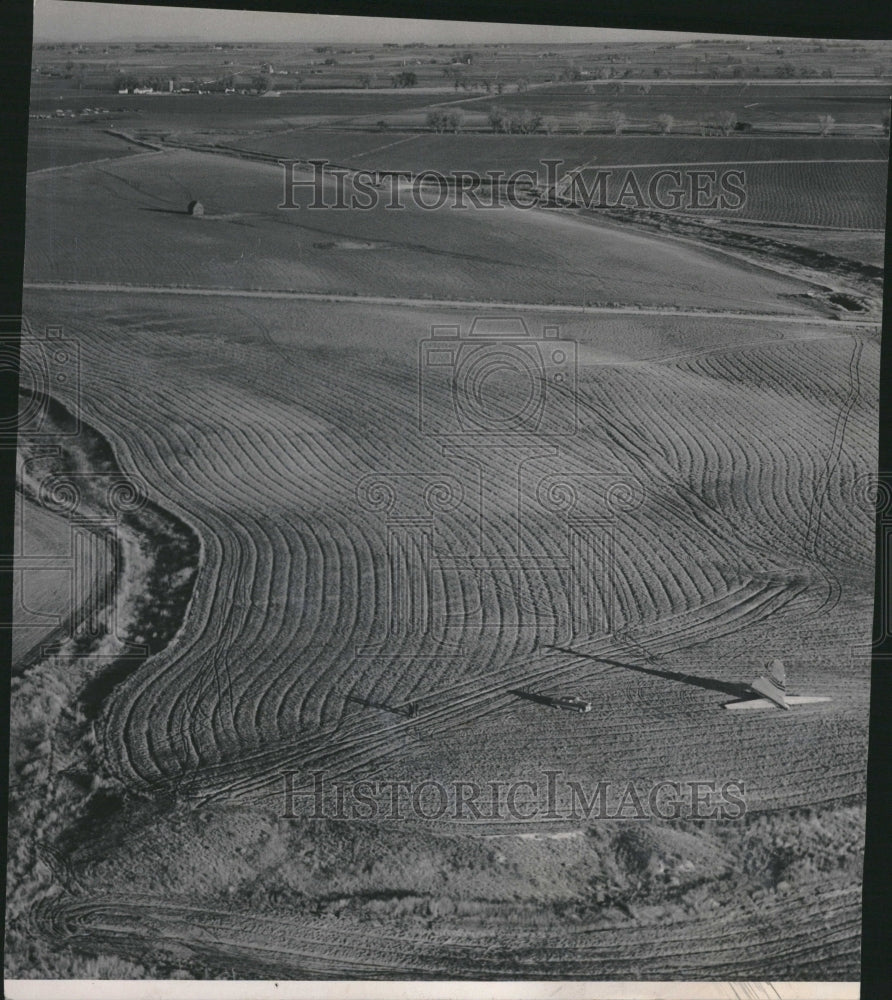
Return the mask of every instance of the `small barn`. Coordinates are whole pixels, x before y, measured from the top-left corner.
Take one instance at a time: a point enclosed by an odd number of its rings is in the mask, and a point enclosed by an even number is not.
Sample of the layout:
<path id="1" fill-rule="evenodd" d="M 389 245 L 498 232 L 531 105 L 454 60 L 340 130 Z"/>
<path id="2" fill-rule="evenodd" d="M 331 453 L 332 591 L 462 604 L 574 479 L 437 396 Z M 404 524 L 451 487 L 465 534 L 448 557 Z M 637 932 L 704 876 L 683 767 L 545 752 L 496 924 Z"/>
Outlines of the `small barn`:
<path id="1" fill-rule="evenodd" d="M 196 200 L 193 200 L 188 203 L 187 210 L 188 214 L 199 217 L 204 215 L 204 207 L 200 201 Z"/>

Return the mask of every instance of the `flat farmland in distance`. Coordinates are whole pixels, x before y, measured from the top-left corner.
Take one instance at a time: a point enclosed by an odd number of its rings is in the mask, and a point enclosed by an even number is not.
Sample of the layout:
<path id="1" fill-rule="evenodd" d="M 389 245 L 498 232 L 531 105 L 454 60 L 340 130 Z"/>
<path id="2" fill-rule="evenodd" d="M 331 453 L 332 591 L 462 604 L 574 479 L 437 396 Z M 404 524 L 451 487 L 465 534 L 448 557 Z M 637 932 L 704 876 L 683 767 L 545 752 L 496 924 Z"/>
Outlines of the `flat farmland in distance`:
<path id="1" fill-rule="evenodd" d="M 39 81 L 32 90 L 31 113 L 45 113 L 97 103 L 114 106 L 116 114 L 143 129 L 204 133 L 220 130 L 260 132 L 291 125 L 347 124 L 373 128 L 382 119 L 390 129 L 423 127 L 429 107 L 460 108 L 468 126 L 486 127 L 489 108 L 526 109 L 554 119 L 562 129 L 573 128 L 578 116 L 590 119 L 600 129 L 609 128 L 614 112 L 625 114 L 629 128 L 656 128 L 659 115 L 672 114 L 676 128 L 694 129 L 706 117 L 734 112 L 738 119 L 760 129 L 798 129 L 818 133 L 820 116 L 830 114 L 839 128 L 848 129 L 858 125 L 874 130 L 882 140 L 881 121 L 889 100 L 890 85 L 806 85 L 798 88 L 767 84 L 717 84 L 603 83 L 569 86 L 541 85 L 524 92 L 486 93 L 423 88 L 285 90 L 276 95 L 192 94 L 123 95 L 71 89 L 65 82 Z"/>
<path id="2" fill-rule="evenodd" d="M 288 159 L 324 158 L 335 164 L 370 169 L 420 171 L 497 170 L 539 169 L 541 160 L 562 160 L 562 171 L 588 162 L 601 166 L 645 166 L 651 164 L 722 163 L 733 165 L 749 161 L 851 159 L 887 160 L 889 139 L 726 136 L 656 136 L 568 135 L 433 134 L 429 132 L 392 132 L 372 133 L 294 129 L 263 135 L 252 134 L 232 143 L 243 148 Z"/>
<path id="3" fill-rule="evenodd" d="M 616 79 L 552 83 L 536 88 L 536 94 L 553 95 L 554 99 L 598 95 L 672 96 L 743 96 L 751 93 L 767 100 L 794 102 L 828 97 L 837 97 L 849 100 L 876 99 L 878 95 L 889 93 L 889 83 L 883 80 L 829 80 L 801 79 L 785 81 L 779 80 L 669 80 L 634 78 L 628 80 Z M 522 98 L 525 94 L 510 90 L 502 95 Z"/>
<path id="4" fill-rule="evenodd" d="M 278 97 L 232 94 L 180 94 L 124 95 L 63 89 L 55 87 L 48 93 L 32 93 L 31 113 L 51 113 L 58 108 L 77 108 L 96 103 L 111 105 L 144 127 L 193 128 L 200 131 L 218 128 L 255 128 L 279 126 L 290 117 L 321 119 L 362 116 L 382 116 L 433 103 L 437 95 L 392 88 L 373 91 L 354 90 L 317 93 L 312 91 L 284 92 Z M 452 96 L 444 91 L 444 99 Z"/>
<path id="5" fill-rule="evenodd" d="M 819 115 L 830 114 L 838 123 L 875 123 L 878 127 L 889 104 L 890 88 L 888 83 L 861 85 L 822 83 L 803 86 L 753 83 L 694 84 L 688 83 L 670 84 L 604 81 L 567 88 L 542 87 L 523 93 L 508 93 L 492 97 L 492 104 L 517 109 L 528 108 L 544 115 L 561 116 L 576 113 L 590 114 L 596 117 L 618 111 L 627 115 L 630 121 L 655 121 L 660 114 L 668 113 L 680 119 L 698 121 L 705 115 L 734 111 L 740 120 L 758 124 L 809 120 L 817 122 Z"/>

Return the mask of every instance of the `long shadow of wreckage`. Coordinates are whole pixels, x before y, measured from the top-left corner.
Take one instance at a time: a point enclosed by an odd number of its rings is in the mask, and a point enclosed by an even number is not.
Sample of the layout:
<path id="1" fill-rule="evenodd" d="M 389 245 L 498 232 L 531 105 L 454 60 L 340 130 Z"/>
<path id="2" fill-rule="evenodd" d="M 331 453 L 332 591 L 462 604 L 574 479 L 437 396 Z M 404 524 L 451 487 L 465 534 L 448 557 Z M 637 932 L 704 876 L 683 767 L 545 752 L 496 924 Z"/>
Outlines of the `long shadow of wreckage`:
<path id="1" fill-rule="evenodd" d="M 171 214 L 188 216 L 191 214 L 185 209 L 172 209 L 152 207 L 143 206 L 139 206 L 140 210 L 148 212 L 164 214 Z"/>
<path id="2" fill-rule="evenodd" d="M 395 706 L 377 702 L 355 695 L 346 695 L 345 700 L 357 703 L 366 707 L 382 710 L 408 718 L 416 716 L 417 708 L 414 702 L 404 706 Z"/>
<path id="3" fill-rule="evenodd" d="M 557 698 L 537 693 L 529 689 L 523 688 L 515 688 L 508 691 L 509 694 L 550 707 L 556 707 Z"/>
<path id="4" fill-rule="evenodd" d="M 744 699 L 753 698 L 753 692 L 748 684 L 722 681 L 711 678 L 651 667 L 646 667 L 596 656 L 573 649 L 555 646 L 549 648 L 583 658 L 632 671 L 658 677 L 662 679 L 678 682 Z"/>

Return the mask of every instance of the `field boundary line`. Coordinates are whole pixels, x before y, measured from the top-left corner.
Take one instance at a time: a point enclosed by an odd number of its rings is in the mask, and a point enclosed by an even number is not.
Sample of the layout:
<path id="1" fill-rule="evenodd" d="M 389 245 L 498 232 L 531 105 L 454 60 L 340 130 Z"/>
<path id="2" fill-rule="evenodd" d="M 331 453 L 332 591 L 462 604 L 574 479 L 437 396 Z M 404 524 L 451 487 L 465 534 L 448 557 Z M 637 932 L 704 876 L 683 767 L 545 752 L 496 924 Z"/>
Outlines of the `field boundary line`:
<path id="1" fill-rule="evenodd" d="M 116 162 L 120 160 L 131 160 L 144 157 L 160 155 L 164 153 L 164 149 L 155 149 L 127 154 L 126 152 L 116 156 L 111 156 L 93 160 L 78 161 L 73 163 L 41 168 L 29 171 L 25 175 L 29 178 L 35 176 L 63 170 L 97 165 Z"/>
<path id="2" fill-rule="evenodd" d="M 538 303 L 534 302 L 412 298 L 347 294 L 334 292 L 307 292 L 288 290 L 273 290 L 150 285 L 115 284 L 92 282 L 25 281 L 22 287 L 29 290 L 65 291 L 88 293 L 172 295 L 305 301 L 447 309 L 506 309 L 536 312 L 565 312 L 597 315 L 661 316 L 687 318 L 706 318 L 836 327 L 879 328 L 880 320 L 836 318 L 784 313 L 755 313 L 713 310 L 682 309 L 653 306 L 585 306 L 566 303 Z"/>
<path id="3" fill-rule="evenodd" d="M 367 156 L 385 149 L 411 141 L 415 140 L 426 133 L 417 133 L 377 147 L 355 154 L 356 158 Z"/>

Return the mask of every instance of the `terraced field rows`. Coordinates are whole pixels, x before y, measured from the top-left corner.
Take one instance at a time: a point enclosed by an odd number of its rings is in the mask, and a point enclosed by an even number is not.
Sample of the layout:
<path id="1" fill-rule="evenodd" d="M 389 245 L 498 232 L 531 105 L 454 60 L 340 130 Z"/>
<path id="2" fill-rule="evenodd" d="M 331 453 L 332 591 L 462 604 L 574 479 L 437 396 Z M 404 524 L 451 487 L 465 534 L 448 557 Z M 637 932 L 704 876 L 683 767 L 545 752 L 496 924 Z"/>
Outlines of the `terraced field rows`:
<path id="1" fill-rule="evenodd" d="M 321 724 L 324 718 L 323 709 L 331 689 L 341 687 L 343 670 L 356 669 L 348 652 L 338 644 L 329 644 L 317 653 L 306 650 L 301 640 L 302 626 L 306 625 L 310 636 L 349 632 L 357 645 L 367 645 L 374 639 L 369 618 L 357 620 L 357 612 L 352 603 L 356 579 L 363 579 L 370 604 L 380 605 L 381 582 L 376 578 L 380 568 L 362 564 L 354 555 L 355 549 L 372 543 L 365 522 L 360 520 L 353 526 L 332 520 L 330 514 L 314 510 L 319 498 L 311 498 L 312 524 L 305 511 L 301 511 L 298 532 L 304 536 L 310 534 L 310 544 L 303 542 L 303 548 L 321 552 L 321 565 L 310 558 L 300 566 L 310 581 L 326 581 L 325 593 L 337 581 L 335 592 L 338 603 L 327 616 L 322 606 L 315 603 L 316 595 L 304 595 L 301 619 L 290 618 L 285 625 L 268 612 L 266 620 L 252 623 L 241 609 L 236 614 L 244 617 L 238 640 L 229 648 L 228 659 L 238 661 L 242 648 L 253 650 L 249 661 L 229 667 L 234 699 L 239 705 L 232 732 L 226 734 L 214 733 L 215 740 L 230 745 L 233 751 L 253 743 L 247 722 L 253 717 L 253 725 L 258 723 L 258 714 L 274 690 L 276 700 L 271 707 L 279 724 L 302 729 Z M 241 440 L 238 435 L 208 435 L 206 428 L 188 428 L 189 438 L 200 446 L 192 449 L 186 474 L 195 493 L 199 497 L 219 494 L 220 484 L 251 490 L 251 484 L 263 487 L 268 502 L 279 500 L 274 477 L 280 460 L 282 470 L 299 469 L 308 459 L 313 460 L 313 486 L 319 485 L 320 465 L 314 462 L 316 457 L 295 452 L 288 435 L 271 433 L 272 414 L 267 412 L 268 423 L 263 435 L 248 435 Z M 250 513 L 252 502 L 243 495 L 224 497 L 226 509 L 237 514 L 241 527 L 214 525 L 216 535 L 235 535 L 234 557 L 239 565 L 226 569 L 253 582 L 251 599 L 254 606 L 264 606 L 266 595 L 270 609 L 276 607 L 275 595 L 285 593 L 294 598 L 293 582 L 287 590 L 276 581 L 282 578 L 278 563 L 288 567 L 290 558 L 300 558 L 300 542 L 288 541 L 288 528 L 273 532 Z M 681 603 L 695 604 L 703 586 L 724 588 L 726 584 L 716 575 L 711 582 L 692 579 L 684 567 L 683 553 L 658 552 L 648 556 L 654 561 L 645 572 L 655 607 L 647 613 L 652 616 Z M 415 649 L 398 645 L 377 659 L 375 666 L 397 690 L 402 689 L 404 697 L 413 695 L 413 688 L 408 678 L 395 671 L 413 667 L 411 659 L 388 664 L 388 658 L 417 653 Z M 475 631 L 486 626 L 486 614 L 480 626 L 469 625 L 472 633 L 465 638 L 476 648 L 486 672 L 490 672 L 490 656 L 495 656 L 498 642 L 492 631 Z M 312 674 L 324 677 L 324 693 L 311 686 L 297 714 L 289 703 L 293 681 L 289 680 L 295 660 L 303 665 L 299 684 L 304 687 Z M 490 539 L 497 548 L 510 540 L 512 527 L 508 514 L 514 496 L 505 496 L 505 508 L 500 517 L 502 524 L 494 523 Z M 291 662 L 280 660 L 276 647 L 257 647 L 261 633 L 268 638 L 272 629 L 286 631 Z M 301 501 L 301 487 L 291 474 L 290 492 L 281 491 L 282 505 Z M 252 462 L 256 471 L 224 469 L 224 455 L 239 456 L 242 463 Z M 517 610 L 492 608 L 493 622 L 516 619 Z M 338 460 L 332 465 L 328 456 L 321 456 L 325 478 L 337 476 Z M 214 405 L 210 399 L 192 399 L 209 419 Z M 289 555 L 276 556 L 276 533 L 285 538 Z M 534 558 L 547 559 L 547 545 L 543 542 L 528 553 Z M 174 706 L 167 730 L 175 733 L 179 726 L 177 710 Z M 271 658 L 265 670 L 258 673 L 255 663 L 258 656 Z M 185 442 L 169 442 L 167 450 L 176 454 L 184 450 Z M 466 535 L 458 538 L 458 553 L 472 541 L 466 528 Z M 553 579 L 545 581 L 545 589 L 560 592 L 560 582 Z M 202 468 L 212 469 L 221 482 L 209 482 Z M 386 698 L 390 691 L 381 692 L 376 686 L 365 695 Z M 654 513 L 665 520 L 673 512 L 659 506 Z M 640 589 L 633 580 L 623 587 L 624 592 L 633 593 Z M 618 539 L 624 550 L 633 551 L 631 534 L 628 540 Z M 337 416 L 314 407 L 315 418 Z M 182 701 L 190 704 L 195 693 L 191 685 Z M 241 672 L 249 687 L 241 692 L 238 677 Z M 449 553 L 449 538 L 443 538 L 444 562 Z M 409 453 L 407 459 L 412 465 L 425 461 Z M 197 671 L 183 663 L 184 673 L 191 677 Z M 189 425 L 181 419 L 176 421 L 181 434 Z M 227 594 L 229 583 L 214 588 L 221 594 Z M 467 596 L 472 606 L 480 601 L 479 594 Z M 201 762 L 206 762 L 206 753 L 215 753 L 212 747 L 205 747 Z M 514 646 L 501 656 L 510 657 L 518 651 Z M 260 684 L 259 706 L 252 693 Z M 346 653 L 348 659 L 344 667 L 336 668 Z M 158 731 L 157 724 L 146 718 L 151 730 Z M 325 398 L 334 407 L 334 396 L 327 392 Z M 630 525 L 623 530 L 633 532 L 642 530 Z M 353 387 L 341 384 L 341 394 Z M 297 629 L 296 644 L 289 633 Z M 168 690 L 179 690 L 180 685 L 173 683 Z M 508 479 L 509 466 L 505 466 L 504 479 Z M 226 726 L 226 720 L 217 720 L 220 727 Z M 430 686 L 431 678 L 425 674 L 425 682 Z M 314 612 L 320 618 L 308 621 Z M 489 655 L 483 655 L 483 649 L 492 650 Z M 238 724 L 243 715 L 246 726 Z M 189 760 L 194 767 L 201 761 Z M 213 449 L 202 455 L 204 447 Z M 359 455 L 348 457 L 358 461 Z M 155 433 L 164 433 L 159 426 Z M 202 644 L 207 647 L 206 635 Z"/>
<path id="2" fill-rule="evenodd" d="M 522 558 L 526 567 L 515 580 L 456 568 L 478 546 L 474 465 L 443 456 L 437 442 L 417 435 L 414 381 L 418 318 L 390 309 L 380 335 L 355 338 L 340 305 L 299 313 L 286 303 L 247 303 L 237 311 L 172 301 L 163 323 L 147 317 L 134 329 L 133 304 L 107 295 L 90 308 L 80 295 L 78 336 L 87 361 L 86 418 L 110 436 L 123 465 L 140 469 L 157 491 L 156 500 L 194 525 L 203 539 L 202 566 L 191 613 L 178 639 L 119 690 L 108 707 L 104 746 L 111 766 L 131 785 L 182 784 L 193 794 L 247 801 L 277 794 L 279 770 L 315 766 L 343 773 L 375 761 L 412 767 L 435 738 L 441 747 L 461 732 L 469 745 L 501 743 L 510 687 L 596 680 L 617 711 L 570 741 L 579 768 L 609 765 L 618 773 L 662 775 L 710 759 L 716 768 L 739 766 L 741 742 L 726 743 L 727 719 L 704 726 L 703 711 L 720 711 L 718 703 L 638 680 L 602 661 L 647 665 L 634 641 L 598 638 L 596 625 L 570 636 L 567 603 L 566 530 L 559 516 L 530 513 L 517 539 L 516 459 L 504 450 L 489 457 L 484 566 Z M 613 470 L 637 477 L 644 487 L 641 505 L 615 520 L 614 627 L 627 628 L 652 656 L 672 656 L 691 646 L 789 609 L 793 623 L 833 596 L 833 572 L 866 574 L 869 526 L 866 514 L 853 517 L 849 496 L 854 476 L 871 468 L 871 397 L 865 388 L 845 421 L 845 459 L 827 476 L 836 430 L 831 408 L 845 405 L 830 373 L 847 370 L 855 340 L 794 341 L 758 348 L 765 362 L 750 370 L 745 349 L 732 373 L 729 352 L 666 363 L 582 368 L 580 433 L 563 441 L 557 467 L 547 455 L 526 466 L 530 484 L 547 474 Z M 368 512 L 356 496 L 363 475 L 376 472 L 419 473 L 422 481 L 462 478 L 468 495 L 438 520 L 430 592 L 436 611 L 435 636 L 381 635 L 388 604 L 385 513 Z M 834 772 L 805 755 L 792 759 L 801 725 L 770 729 L 779 749 L 754 771 L 756 802 L 809 801 L 819 782 L 830 799 L 847 796 L 863 762 L 863 734 L 854 705 L 843 704 L 822 731 L 838 756 Z M 655 753 L 653 739 L 629 738 L 665 696 L 676 721 L 665 754 Z M 394 707 L 416 702 L 417 721 L 357 709 L 350 696 Z M 809 486 L 825 485 L 821 531 L 807 531 Z M 694 415 L 709 426 L 684 449 L 673 443 Z M 154 401 L 137 425 L 125 401 L 138 392 Z M 443 634 L 441 614 L 444 607 L 464 615 L 464 626 Z M 867 344 L 860 360 L 872 366 L 864 387 L 874 385 L 877 348 Z M 640 417 L 620 416 L 629 397 L 642 401 Z M 759 727 L 737 733 L 737 741 L 765 740 Z M 598 513 L 598 496 L 583 493 L 583 512 Z M 354 337 L 355 350 L 345 355 L 337 338 Z M 545 654 L 541 650 L 573 641 L 570 651 Z"/>
<path id="3" fill-rule="evenodd" d="M 735 219 L 844 229 L 883 230 L 885 225 L 885 194 L 888 170 L 886 160 L 867 162 L 845 162 L 747 163 L 734 168 L 743 171 L 744 181 L 733 181 L 746 191 L 746 200 L 742 207 L 735 207 L 740 197 L 735 191 L 732 206 L 720 203 L 721 189 L 715 185 L 702 199 L 704 204 L 716 203 L 710 208 L 695 209 L 690 199 L 680 202 L 685 214 L 713 216 Z M 642 195 L 626 199 L 625 208 L 655 208 L 649 192 L 651 179 L 659 170 L 653 168 L 641 168 L 634 172 Z M 619 168 L 609 180 L 605 201 L 612 206 L 618 199 L 626 172 Z M 578 204 L 583 204 L 584 190 L 592 190 L 596 179 L 592 171 L 584 170 L 579 177 L 585 188 L 579 185 L 572 196 Z M 672 211 L 674 182 L 671 178 L 661 182 L 656 195 Z M 702 163 L 696 169 L 721 173 L 722 165 Z M 599 197 L 594 195 L 594 206 L 598 207 Z M 598 165 L 597 169 L 611 169 Z"/>
<path id="4" fill-rule="evenodd" d="M 867 519 L 855 516 L 857 481 L 872 465 L 875 446 L 873 433 L 879 353 L 878 344 L 845 338 L 806 342 L 781 341 L 733 351 L 707 352 L 690 360 L 668 361 L 657 371 L 636 366 L 613 371 L 596 385 L 602 408 L 616 407 L 621 399 L 631 396 L 642 401 L 637 432 L 665 455 L 670 468 L 709 505 L 723 511 L 753 544 L 809 559 L 816 544 L 820 562 L 869 572 L 872 565 L 871 525 Z M 697 435 L 679 435 L 672 413 L 680 393 L 693 400 L 705 423 Z M 784 432 L 776 425 L 781 412 Z"/>

